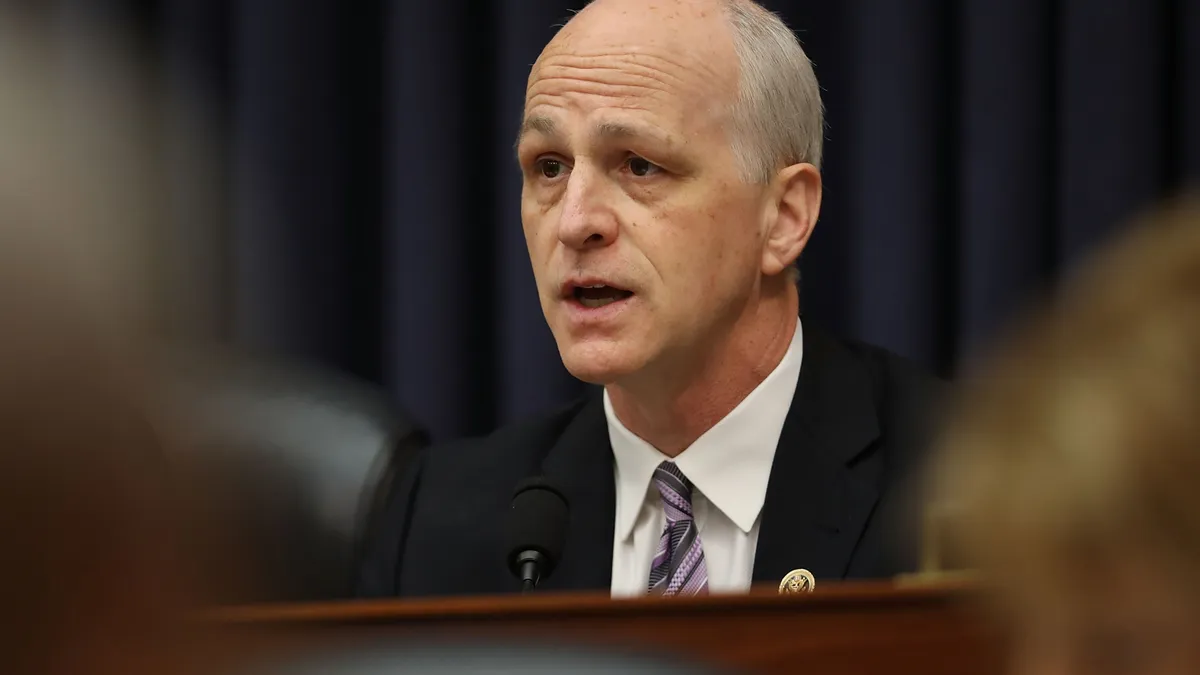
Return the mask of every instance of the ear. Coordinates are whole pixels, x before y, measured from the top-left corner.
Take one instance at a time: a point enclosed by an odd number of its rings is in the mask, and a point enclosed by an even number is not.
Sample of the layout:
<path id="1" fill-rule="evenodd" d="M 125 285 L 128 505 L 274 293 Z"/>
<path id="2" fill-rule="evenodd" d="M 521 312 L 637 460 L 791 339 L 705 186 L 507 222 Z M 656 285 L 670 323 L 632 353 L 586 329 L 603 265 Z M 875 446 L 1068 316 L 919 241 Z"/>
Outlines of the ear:
<path id="1" fill-rule="evenodd" d="M 811 164 L 803 163 L 787 167 L 779 172 L 774 182 L 774 222 L 769 223 L 763 250 L 762 272 L 770 277 L 781 273 L 798 258 L 806 245 L 818 218 L 822 194 L 822 178 L 816 167 Z"/>

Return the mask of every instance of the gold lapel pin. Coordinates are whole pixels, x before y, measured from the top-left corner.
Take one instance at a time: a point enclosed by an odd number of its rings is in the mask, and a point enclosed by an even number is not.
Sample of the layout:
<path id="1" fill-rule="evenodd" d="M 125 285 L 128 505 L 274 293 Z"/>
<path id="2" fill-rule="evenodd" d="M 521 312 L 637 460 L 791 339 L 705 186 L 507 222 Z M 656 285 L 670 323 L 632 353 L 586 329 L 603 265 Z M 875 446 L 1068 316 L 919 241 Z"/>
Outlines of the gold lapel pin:
<path id="1" fill-rule="evenodd" d="M 788 573 L 782 580 L 779 587 L 779 593 L 782 594 L 812 592 L 815 587 L 815 579 L 811 572 L 805 569 L 797 569 Z"/>

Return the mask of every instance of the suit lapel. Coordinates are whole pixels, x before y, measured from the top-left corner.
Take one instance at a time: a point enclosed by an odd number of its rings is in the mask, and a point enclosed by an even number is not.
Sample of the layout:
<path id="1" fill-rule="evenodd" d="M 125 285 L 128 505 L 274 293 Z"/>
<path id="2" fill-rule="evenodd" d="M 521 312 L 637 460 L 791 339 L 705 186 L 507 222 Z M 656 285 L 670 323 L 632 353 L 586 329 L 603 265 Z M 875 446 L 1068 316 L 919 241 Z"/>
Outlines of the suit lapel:
<path id="1" fill-rule="evenodd" d="M 806 325 L 802 368 L 788 416 L 783 427 L 765 497 L 753 575 L 755 582 L 779 582 L 791 569 L 806 568 L 820 581 L 843 578 L 857 541 L 879 497 L 876 483 L 882 458 L 868 455 L 869 449 L 880 433 L 868 374 L 848 350 L 826 334 Z M 555 573 L 541 585 L 548 590 L 603 590 L 611 587 L 612 549 L 615 515 L 615 491 L 612 453 L 602 401 L 598 389 L 575 415 L 543 460 L 542 473 L 562 488 L 570 501 L 570 527 L 563 556 Z"/>
<path id="2" fill-rule="evenodd" d="M 753 577 L 756 582 L 778 582 L 790 571 L 801 567 L 810 571 L 817 580 L 843 578 L 857 541 L 879 496 L 875 482 L 881 457 L 861 457 L 880 434 L 868 375 L 847 349 L 828 336 L 806 326 L 801 372 L 773 463 L 762 513 Z"/>
<path id="3" fill-rule="evenodd" d="M 598 390 L 580 409 L 543 460 L 542 473 L 564 490 L 569 502 L 569 530 L 562 558 L 557 569 L 541 586 L 546 589 L 607 590 L 611 585 L 612 558 L 615 514 L 615 493 L 613 459 L 602 399 Z"/>

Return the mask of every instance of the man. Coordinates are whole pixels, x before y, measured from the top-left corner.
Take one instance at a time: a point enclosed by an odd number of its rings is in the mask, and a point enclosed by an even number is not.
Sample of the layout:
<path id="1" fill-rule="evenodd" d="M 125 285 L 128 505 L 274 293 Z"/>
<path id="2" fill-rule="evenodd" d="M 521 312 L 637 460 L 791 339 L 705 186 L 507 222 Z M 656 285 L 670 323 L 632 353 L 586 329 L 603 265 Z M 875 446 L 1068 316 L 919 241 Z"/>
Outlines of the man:
<path id="1" fill-rule="evenodd" d="M 793 570 L 805 569 L 818 580 L 889 576 L 915 565 L 915 542 L 896 535 L 905 512 L 897 485 L 916 459 L 921 419 L 933 382 L 902 361 L 873 348 L 845 345 L 801 323 L 793 268 L 817 221 L 821 197 L 822 108 L 814 73 L 794 35 L 776 16 L 745 0 L 598 0 L 576 15 L 544 49 L 529 78 L 517 156 L 524 176 L 521 215 L 543 309 L 567 369 L 583 381 L 603 385 L 603 392 L 552 415 L 472 440 L 429 450 L 397 487 L 372 536 L 358 586 L 362 595 L 416 595 L 518 591 L 503 561 L 504 521 L 514 486 L 524 477 L 541 474 L 561 487 L 570 502 L 569 530 L 561 563 L 541 588 L 608 589 L 615 596 L 744 591 L 754 582 L 777 584 Z"/>

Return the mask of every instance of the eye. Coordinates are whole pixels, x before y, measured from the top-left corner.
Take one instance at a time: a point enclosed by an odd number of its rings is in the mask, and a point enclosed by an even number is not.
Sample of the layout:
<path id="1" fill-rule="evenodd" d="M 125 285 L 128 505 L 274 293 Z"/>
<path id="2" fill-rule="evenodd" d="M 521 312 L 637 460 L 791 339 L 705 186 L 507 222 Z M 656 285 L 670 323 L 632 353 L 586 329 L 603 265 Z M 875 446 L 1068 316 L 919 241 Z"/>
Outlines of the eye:
<path id="1" fill-rule="evenodd" d="M 550 179 L 558 178 L 566 172 L 567 168 L 566 164 L 562 160 L 550 157 L 538 159 L 535 163 L 536 171 L 545 178 Z"/>
<path id="2" fill-rule="evenodd" d="M 626 162 L 630 172 L 634 175 L 640 177 L 644 177 L 662 171 L 661 167 L 643 158 L 636 156 L 631 156 Z"/>

